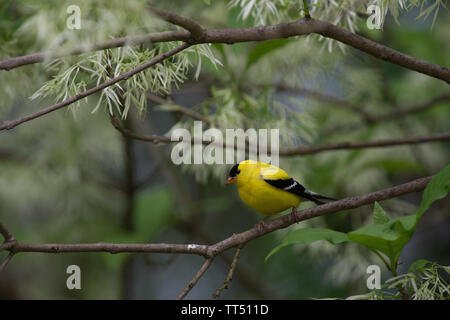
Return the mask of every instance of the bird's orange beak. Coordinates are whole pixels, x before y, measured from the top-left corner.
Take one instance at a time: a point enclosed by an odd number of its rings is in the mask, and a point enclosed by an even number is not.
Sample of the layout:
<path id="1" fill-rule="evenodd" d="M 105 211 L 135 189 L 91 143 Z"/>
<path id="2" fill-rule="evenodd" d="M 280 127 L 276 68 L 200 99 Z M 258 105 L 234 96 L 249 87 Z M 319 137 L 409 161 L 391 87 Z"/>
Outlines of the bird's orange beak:
<path id="1" fill-rule="evenodd" d="M 236 179 L 235 177 L 228 177 L 227 182 L 226 180 L 226 185 L 232 184 L 235 183 Z"/>

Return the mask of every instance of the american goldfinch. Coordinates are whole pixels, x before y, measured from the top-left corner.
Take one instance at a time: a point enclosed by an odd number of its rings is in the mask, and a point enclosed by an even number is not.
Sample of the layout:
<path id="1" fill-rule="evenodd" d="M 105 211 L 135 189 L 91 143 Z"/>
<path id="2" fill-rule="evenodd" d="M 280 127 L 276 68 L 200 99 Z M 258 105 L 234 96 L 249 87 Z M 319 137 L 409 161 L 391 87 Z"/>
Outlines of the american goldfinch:
<path id="1" fill-rule="evenodd" d="M 256 211 L 266 216 L 265 218 L 260 221 L 259 225 L 262 225 L 266 219 L 287 209 L 292 208 L 291 214 L 295 214 L 297 207 L 302 199 L 312 201 L 318 204 L 323 204 L 325 200 L 337 200 L 313 192 L 308 190 L 292 178 L 282 169 L 275 166 L 264 163 L 251 160 L 245 160 L 233 166 L 230 171 L 226 184 L 236 184 L 239 195 L 243 202 Z"/>

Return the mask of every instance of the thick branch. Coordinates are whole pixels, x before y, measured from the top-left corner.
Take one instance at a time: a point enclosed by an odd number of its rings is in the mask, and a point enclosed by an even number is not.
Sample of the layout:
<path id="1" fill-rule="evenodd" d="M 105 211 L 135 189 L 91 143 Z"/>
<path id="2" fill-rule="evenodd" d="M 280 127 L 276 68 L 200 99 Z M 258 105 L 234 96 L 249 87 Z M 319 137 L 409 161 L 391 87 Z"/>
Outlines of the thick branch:
<path id="1" fill-rule="evenodd" d="M 450 83 L 450 69 L 439 65 L 433 64 L 417 58 L 412 57 L 383 45 L 353 33 L 327 22 L 320 21 L 323 25 L 323 31 L 316 32 L 326 37 L 335 39 L 371 55 L 375 57 L 424 74 L 443 80 L 448 83 Z"/>
<path id="2" fill-rule="evenodd" d="M 408 193 L 422 191 L 433 177 L 431 177 L 422 178 L 403 184 L 363 195 L 343 199 L 300 211 L 295 215 L 285 215 L 267 222 L 264 224 L 264 228 L 253 228 L 241 233 L 232 236 L 224 240 L 213 245 L 187 244 L 170 244 L 164 243 L 150 244 L 122 244 L 106 243 L 68 244 L 33 244 L 17 242 L 9 242 L 0 244 L 0 250 L 7 250 L 15 253 L 20 252 L 33 252 L 52 253 L 75 252 L 100 252 L 119 253 L 123 252 L 144 253 L 165 253 L 196 254 L 211 258 L 233 247 L 243 245 L 252 240 L 279 229 L 287 227 L 293 223 L 344 210 L 352 209 L 380 201 L 396 197 Z"/>
<path id="3" fill-rule="evenodd" d="M 448 68 L 427 62 L 407 55 L 363 37 L 340 28 L 328 22 L 309 18 L 290 23 L 286 23 L 270 26 L 236 29 L 220 29 L 202 30 L 200 26 L 188 25 L 185 22 L 190 20 L 185 18 L 184 27 L 189 28 L 190 31 L 183 32 L 177 31 L 142 36 L 138 38 L 132 38 L 134 42 L 145 42 L 147 38 L 153 42 L 178 40 L 197 44 L 202 43 L 229 43 L 259 41 L 303 35 L 306 35 L 314 33 L 337 40 L 378 58 L 418 72 L 423 73 L 450 83 L 450 71 Z M 45 58 L 45 54 L 38 53 L 32 55 L 6 59 L 0 62 L 0 69 L 4 69 L 8 70 L 21 65 L 33 63 L 41 61 Z M 201 36 L 193 41 L 190 39 L 192 30 L 202 31 Z M 126 41 L 116 41 L 112 40 L 110 46 L 115 47 L 126 44 Z M 71 51 L 74 54 L 86 51 L 86 47 L 81 48 L 77 48 Z M 102 48 L 106 48 L 105 44 L 91 46 L 90 49 Z M 53 57 L 58 56 L 58 52 L 46 53 Z"/>
<path id="4" fill-rule="evenodd" d="M 32 244 L 16 242 L 6 242 L 0 245 L 0 250 L 7 250 L 15 253 L 20 252 L 62 253 L 69 252 L 108 252 L 113 254 L 118 253 L 166 253 L 189 254 L 195 254 L 204 256 L 207 252 L 208 246 L 195 244 L 169 244 L 163 243 L 153 244 L 149 243 L 135 244 L 119 244 L 99 242 L 97 243 L 73 244 Z"/>
<path id="5" fill-rule="evenodd" d="M 245 244 L 252 240 L 279 229 L 285 228 L 295 223 L 331 213 L 355 208 L 374 203 L 376 201 L 380 201 L 396 197 L 408 193 L 422 191 L 434 176 L 424 178 L 420 178 L 404 184 L 359 196 L 351 197 L 321 205 L 297 212 L 296 215 L 288 214 L 265 223 L 263 228 L 259 228 L 255 227 L 244 232 L 232 236 L 208 248 L 208 255 L 216 255 L 224 251 L 237 246 Z"/>
<path id="6" fill-rule="evenodd" d="M 282 228 L 285 228 L 295 223 L 323 215 L 349 209 L 355 208 L 402 195 L 408 193 L 422 191 L 433 177 L 432 176 L 419 179 L 404 184 L 360 196 L 352 197 L 321 205 L 292 214 L 282 216 L 266 223 L 263 228 L 255 227 L 239 234 L 235 234 L 228 238 L 213 245 L 183 244 L 167 244 L 163 243 L 155 244 L 113 244 L 109 243 L 81 244 L 27 244 L 14 241 L 6 242 L 0 245 L 0 250 L 8 250 L 10 253 L 2 264 L 2 269 L 10 261 L 13 255 L 18 252 L 39 252 L 50 253 L 73 252 L 108 252 L 112 253 L 127 252 L 179 253 L 196 254 L 203 255 L 206 259 L 202 266 L 194 277 L 180 294 L 178 299 L 183 299 L 186 295 L 195 285 L 212 263 L 214 257 L 231 248 L 236 247 L 240 248 L 247 243 L 266 234 Z M 239 249 L 236 253 L 229 275 L 230 281 L 239 253 Z"/>
<path id="7" fill-rule="evenodd" d="M 178 46 L 173 49 L 168 51 L 133 69 L 107 81 L 95 87 L 85 91 L 71 98 L 65 100 L 61 102 L 32 114 L 26 116 L 15 120 L 10 121 L 6 121 L 0 126 L 0 130 L 11 129 L 18 125 L 23 123 L 34 119 L 57 110 L 67 106 L 77 101 L 87 97 L 91 95 L 117 83 L 123 80 L 126 80 L 138 73 L 156 64 L 161 62 L 165 59 L 172 56 L 185 49 L 190 45 L 185 43 L 179 46 Z"/>

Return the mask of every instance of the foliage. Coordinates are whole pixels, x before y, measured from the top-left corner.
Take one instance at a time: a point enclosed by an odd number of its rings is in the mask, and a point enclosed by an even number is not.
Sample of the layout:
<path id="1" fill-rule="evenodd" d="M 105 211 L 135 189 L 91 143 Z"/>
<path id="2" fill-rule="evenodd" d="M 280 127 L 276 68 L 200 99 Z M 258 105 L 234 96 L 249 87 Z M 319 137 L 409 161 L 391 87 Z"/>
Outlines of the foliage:
<path id="1" fill-rule="evenodd" d="M 283 247 L 294 244 L 306 244 L 320 240 L 326 240 L 333 244 L 337 244 L 345 242 L 355 242 L 363 245 L 378 255 L 388 269 L 396 276 L 399 257 L 404 246 L 410 239 L 420 219 L 425 211 L 430 207 L 433 202 L 446 196 L 450 190 L 450 164 L 437 174 L 427 186 L 423 194 L 423 198 L 420 206 L 414 214 L 394 219 L 390 219 L 388 215 L 378 203 L 375 203 L 373 214 L 374 224 L 367 225 L 349 233 L 343 233 L 328 229 L 308 228 L 304 228 L 298 229 L 287 234 L 283 239 L 280 245 L 274 248 L 266 257 L 266 261 Z M 418 278 L 413 275 L 404 275 L 390 279 L 388 288 L 398 287 L 399 284 L 405 289 L 410 281 L 410 285 L 414 290 L 414 297 L 419 299 L 424 297 L 433 298 L 437 294 L 442 298 L 444 293 L 449 293 L 448 288 L 441 289 L 441 282 L 440 278 L 437 274 L 436 267 L 434 265 L 431 270 L 425 271 L 420 279 L 424 281 L 423 286 L 419 291 L 415 285 L 414 281 Z M 427 261 L 421 260 L 410 266 L 409 273 L 422 269 Z M 430 282 L 434 283 L 432 289 L 428 289 Z M 383 255 L 389 259 L 389 263 L 384 259 Z M 435 290 L 439 290 L 438 294 Z"/>
<path id="2" fill-rule="evenodd" d="M 182 209 L 175 189 L 156 155 L 168 151 L 163 147 L 152 148 L 138 142 L 134 146 L 136 180 L 140 182 L 154 169 L 153 174 L 136 197 L 134 214 L 136 230 L 130 233 L 122 229 L 126 194 L 117 186 L 123 186 L 125 168 L 122 137 L 109 124 L 109 114 L 114 113 L 132 122 L 134 113 L 141 115 L 134 128 L 139 134 L 152 124 L 159 135 L 180 127 L 192 130 L 193 119 L 174 110 L 173 105 L 154 106 L 145 98 L 148 92 L 169 97 L 182 106 L 194 110 L 211 121 L 202 128 L 279 128 L 282 147 L 350 141 L 364 141 L 448 131 L 448 100 L 422 112 L 369 125 L 357 110 L 377 115 L 423 103 L 448 91 L 448 86 L 429 77 L 369 58 L 355 50 L 335 50 L 336 42 L 312 36 L 253 43 L 200 45 L 192 47 L 152 68 L 71 106 L 73 117 L 58 111 L 0 136 L 0 220 L 12 230 L 17 239 L 32 243 L 118 241 L 171 241 L 180 240 L 206 242 L 183 229 L 172 215 Z M 253 265 L 253 273 L 286 297 L 295 299 L 321 295 L 348 296 L 361 289 L 361 266 L 379 258 L 363 246 L 352 243 L 336 246 L 362 225 L 372 226 L 363 232 L 370 247 L 369 234 L 376 233 L 382 243 L 391 243 L 390 238 L 373 225 L 388 226 L 399 235 L 398 249 L 409 239 L 415 218 L 409 218 L 419 200 L 412 196 L 376 204 L 372 214 L 363 208 L 306 221 L 302 225 L 310 240 L 326 238 L 306 246 L 294 246 L 302 255 L 281 249 L 282 265 L 272 258 L 267 264 Z M 144 0 L 112 1 L 7 0 L 0 3 L 0 59 L 49 50 L 66 51 L 76 46 L 106 41 L 112 38 L 179 29 L 149 14 Z M 176 43 L 124 47 L 46 60 L 44 64 L 35 64 L 0 72 L 0 116 L 2 121 L 33 112 L 70 97 L 133 68 L 174 47 Z M 281 166 L 311 190 L 335 197 L 344 197 L 376 190 L 420 176 L 432 174 L 447 164 L 450 154 L 446 143 L 322 153 L 312 156 L 281 158 Z M 366 25 L 366 6 L 373 1 L 319 1 L 308 1 L 311 16 L 357 32 L 405 53 L 442 65 L 450 64 L 448 29 L 450 22 L 444 0 L 383 1 L 383 30 L 367 30 Z M 132 255 L 105 255 L 101 259 L 91 254 L 53 256 L 17 255 L 8 267 L 21 280 L 16 282 L 27 298 L 71 298 L 74 294 L 57 285 L 64 282 L 63 267 L 76 262 L 85 266 L 90 276 L 85 281 L 97 290 L 82 290 L 80 298 L 115 298 L 120 297 L 121 269 Z M 171 168 L 187 182 L 196 208 L 201 206 L 192 219 L 216 240 L 253 225 L 258 217 L 242 205 L 232 190 L 221 187 L 229 168 L 225 165 L 196 165 Z M 205 28 L 248 27 L 293 21 L 304 17 L 303 1 L 283 0 L 272 1 L 258 0 L 205 1 L 154 1 L 154 5 L 193 18 Z M 424 267 L 401 275 L 385 285 L 383 292 L 370 292 L 365 298 L 397 297 L 397 287 L 402 286 L 414 298 L 440 298 L 448 286 L 437 273 L 448 270 L 435 263 L 426 263 Z M 259 262 L 267 255 L 266 250 L 288 232 L 287 240 L 296 241 L 294 227 L 249 244 L 241 258 Z M 67 4 L 79 4 L 82 12 L 82 30 L 66 29 Z M 303 94 L 302 87 L 341 100 L 358 107 L 354 109 Z M 162 275 L 152 266 L 145 269 L 145 275 L 136 273 L 137 281 L 144 284 L 148 274 Z M 443 209 L 437 215 L 437 225 L 444 225 L 449 215 Z M 205 89 L 203 94 L 187 95 L 191 87 Z M 37 278 L 28 266 L 37 266 L 41 273 Z M 385 249 L 394 261 L 398 252 Z M 260 297 L 247 291 L 245 298 Z M 422 202 L 423 212 L 430 205 Z M 232 294 L 241 290 L 233 286 Z M 179 262 L 184 270 L 186 261 Z"/>
<path id="3" fill-rule="evenodd" d="M 413 300 L 446 300 L 450 299 L 450 285 L 442 274 L 450 274 L 450 267 L 446 266 L 442 266 L 436 263 L 426 260 L 421 259 L 413 263 L 410 267 L 407 273 L 387 279 L 380 289 L 371 291 L 366 294 L 347 297 L 347 299 L 354 300 L 366 299 L 371 300 L 381 300 L 402 298 L 398 292 L 399 288 L 404 292 Z"/>

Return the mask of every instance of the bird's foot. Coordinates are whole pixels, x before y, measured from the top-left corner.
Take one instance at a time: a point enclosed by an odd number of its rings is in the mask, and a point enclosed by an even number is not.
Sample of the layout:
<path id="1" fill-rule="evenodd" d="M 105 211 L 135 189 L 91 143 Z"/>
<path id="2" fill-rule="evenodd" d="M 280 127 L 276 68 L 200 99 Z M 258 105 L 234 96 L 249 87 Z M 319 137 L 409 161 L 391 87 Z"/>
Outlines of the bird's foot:
<path id="1" fill-rule="evenodd" d="M 298 222 L 299 222 L 297 215 L 297 208 L 295 207 L 293 207 L 291 213 L 290 212 L 291 219 L 297 223 Z"/>
<path id="2" fill-rule="evenodd" d="M 266 216 L 257 223 L 254 226 L 254 228 L 258 229 L 259 232 L 260 230 L 260 232 L 264 230 L 265 226 L 265 220 L 269 218 L 269 216 Z"/>

